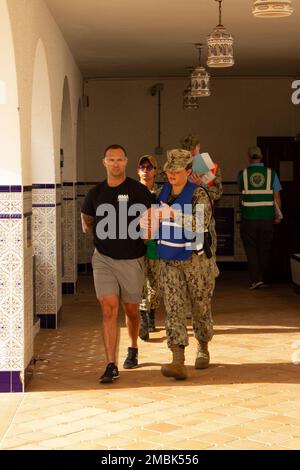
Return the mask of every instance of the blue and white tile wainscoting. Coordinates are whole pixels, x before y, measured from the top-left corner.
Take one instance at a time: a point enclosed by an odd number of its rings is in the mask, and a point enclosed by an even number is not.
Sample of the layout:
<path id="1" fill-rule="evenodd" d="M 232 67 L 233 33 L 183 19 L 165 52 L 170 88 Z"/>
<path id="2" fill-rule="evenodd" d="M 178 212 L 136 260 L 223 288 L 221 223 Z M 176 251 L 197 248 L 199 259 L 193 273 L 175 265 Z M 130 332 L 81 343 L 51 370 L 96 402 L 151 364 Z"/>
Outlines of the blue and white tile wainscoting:
<path id="1" fill-rule="evenodd" d="M 63 250 L 62 273 L 62 290 L 63 294 L 72 294 L 76 293 L 77 279 L 77 228 L 81 221 L 77 219 L 76 183 L 72 182 L 63 182 L 62 191 L 62 197 L 63 201 L 62 206 L 62 242 Z"/>
<path id="2" fill-rule="evenodd" d="M 62 301 L 62 270 L 61 235 L 62 222 L 61 205 L 61 184 L 34 184 L 32 187 L 32 203 L 33 221 L 32 225 L 33 237 L 33 253 L 35 257 L 35 308 L 36 314 L 40 319 L 40 328 L 57 328 L 60 320 Z"/>
<path id="3" fill-rule="evenodd" d="M 0 392 L 24 392 L 26 376 L 26 368 L 30 365 L 33 355 L 33 285 L 32 252 L 32 188 L 25 186 L 6 186 L 0 186 Z"/>

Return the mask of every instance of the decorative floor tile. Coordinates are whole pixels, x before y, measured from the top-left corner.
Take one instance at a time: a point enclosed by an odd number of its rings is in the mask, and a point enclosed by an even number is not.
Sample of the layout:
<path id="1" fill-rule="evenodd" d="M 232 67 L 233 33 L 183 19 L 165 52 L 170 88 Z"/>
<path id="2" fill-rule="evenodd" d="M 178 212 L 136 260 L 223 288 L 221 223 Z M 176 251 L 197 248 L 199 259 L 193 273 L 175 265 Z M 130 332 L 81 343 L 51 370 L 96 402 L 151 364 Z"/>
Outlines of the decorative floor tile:
<path id="1" fill-rule="evenodd" d="M 33 377 L 22 400 L 6 418 L 6 429 L 2 422 L 2 448 L 47 449 L 179 449 L 188 450 L 211 449 L 215 450 L 244 449 L 299 449 L 300 427 L 299 401 L 300 368 L 292 364 L 289 346 L 300 336 L 299 299 L 288 286 L 278 285 L 256 296 L 249 294 L 244 273 L 224 273 L 218 281 L 214 304 L 215 336 L 210 346 L 211 367 L 203 371 L 196 371 L 193 366 L 196 344 L 191 331 L 190 344 L 186 351 L 189 379 L 180 383 L 160 375 L 160 364 L 166 362 L 170 355 L 166 347 L 163 310 L 157 317 L 158 331 L 152 334 L 149 342 L 139 342 L 140 367 L 128 372 L 121 367 L 129 342 L 122 313 L 120 316 L 120 344 L 119 348 L 120 378 L 111 385 L 99 385 L 98 378 L 105 365 L 100 310 L 94 294 L 92 277 L 80 277 L 79 291 L 75 297 L 64 297 L 63 308 L 64 312 L 62 326 L 56 331 L 42 331 L 36 336 L 35 353 L 40 359 L 36 364 Z M 233 288 L 236 302 L 232 303 Z M 36 438 L 34 442 L 25 442 Z"/>

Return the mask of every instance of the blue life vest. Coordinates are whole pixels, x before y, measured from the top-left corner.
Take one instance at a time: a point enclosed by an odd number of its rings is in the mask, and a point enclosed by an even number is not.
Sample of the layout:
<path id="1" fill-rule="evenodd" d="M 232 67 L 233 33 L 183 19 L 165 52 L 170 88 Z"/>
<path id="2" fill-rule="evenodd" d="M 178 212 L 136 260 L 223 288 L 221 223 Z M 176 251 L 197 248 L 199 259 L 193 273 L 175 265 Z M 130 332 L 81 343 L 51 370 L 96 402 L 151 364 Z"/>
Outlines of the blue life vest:
<path id="1" fill-rule="evenodd" d="M 196 246 L 195 242 L 196 234 L 191 231 L 184 229 L 183 225 L 179 225 L 171 220 L 163 220 L 160 225 L 157 243 L 157 250 L 159 258 L 167 260 L 188 260 L 192 255 L 194 250 L 200 251 L 203 247 L 203 242 Z M 180 211 L 184 214 L 192 214 L 192 199 L 194 191 L 198 186 L 190 182 L 187 182 L 186 186 L 170 207 L 176 211 Z M 168 182 L 164 184 L 158 200 L 168 204 L 168 198 L 171 192 L 172 187 L 170 183 Z"/>

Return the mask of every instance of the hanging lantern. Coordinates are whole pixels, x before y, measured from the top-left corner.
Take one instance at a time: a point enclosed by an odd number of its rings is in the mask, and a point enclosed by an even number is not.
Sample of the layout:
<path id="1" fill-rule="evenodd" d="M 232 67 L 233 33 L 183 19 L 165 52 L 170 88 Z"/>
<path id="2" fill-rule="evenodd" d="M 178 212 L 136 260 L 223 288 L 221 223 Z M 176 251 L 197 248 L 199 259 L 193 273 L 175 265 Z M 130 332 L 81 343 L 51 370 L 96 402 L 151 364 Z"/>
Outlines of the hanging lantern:
<path id="1" fill-rule="evenodd" d="M 291 0 L 255 0 L 254 3 L 254 7 L 252 12 L 254 16 L 262 18 L 274 18 L 290 16 L 293 12 L 293 9 L 291 5 Z"/>
<path id="2" fill-rule="evenodd" d="M 201 64 L 201 50 L 203 46 L 202 44 L 195 44 L 195 45 L 199 52 L 199 63 L 197 67 L 193 71 L 191 75 L 191 96 L 195 98 L 206 97 L 210 96 L 210 74 L 206 70 Z"/>
<path id="3" fill-rule="evenodd" d="M 186 109 L 191 109 L 196 110 L 199 108 L 198 99 L 192 96 L 191 95 L 191 87 L 190 85 L 184 90 L 183 95 L 183 108 Z"/>
<path id="4" fill-rule="evenodd" d="M 191 94 L 191 72 L 193 71 L 193 67 L 188 67 L 187 69 L 189 73 L 189 84 L 183 93 L 183 109 L 191 109 L 195 110 L 199 108 L 199 105 L 198 98 L 192 97 Z"/>
<path id="5" fill-rule="evenodd" d="M 234 65 L 233 50 L 233 38 L 231 35 L 222 24 L 222 0 L 214 0 L 219 2 L 219 23 L 213 30 L 207 39 L 208 49 L 208 54 L 207 65 L 210 67 L 214 67 L 218 68 L 225 67 L 230 67 Z"/>

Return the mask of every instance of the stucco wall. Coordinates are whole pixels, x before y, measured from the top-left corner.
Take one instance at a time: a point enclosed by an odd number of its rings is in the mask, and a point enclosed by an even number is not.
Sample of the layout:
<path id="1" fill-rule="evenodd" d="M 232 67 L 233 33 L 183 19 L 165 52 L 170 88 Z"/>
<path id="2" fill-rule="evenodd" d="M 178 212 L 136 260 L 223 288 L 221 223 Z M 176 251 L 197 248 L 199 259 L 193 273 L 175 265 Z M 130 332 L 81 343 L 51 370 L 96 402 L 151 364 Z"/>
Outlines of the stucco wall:
<path id="1" fill-rule="evenodd" d="M 255 144 L 257 135 L 265 136 L 294 135 L 300 132 L 300 106 L 293 105 L 291 101 L 291 88 L 292 78 L 212 78 L 211 88 L 212 96 L 200 99 L 199 110 L 182 110 L 182 93 L 187 81 L 181 79 L 123 80 L 93 80 L 85 81 L 85 93 L 89 98 L 89 107 L 85 109 L 85 135 L 86 181 L 94 181 L 97 174 L 101 179 L 105 174 L 100 162 L 100 156 L 107 145 L 117 142 L 125 146 L 128 151 L 129 159 L 128 174 L 135 177 L 136 162 L 139 156 L 145 153 L 153 153 L 157 144 L 157 97 L 151 96 L 149 90 L 156 82 L 164 83 L 164 89 L 161 94 L 161 143 L 164 149 L 164 155 L 158 159 L 163 164 L 166 149 L 178 147 L 180 138 L 190 131 L 199 135 L 202 145 L 202 149 L 207 151 L 221 164 L 224 180 L 231 181 L 236 179 L 237 171 L 246 164 L 247 147 Z"/>
<path id="2" fill-rule="evenodd" d="M 0 5 L 0 184 L 20 184 L 21 180 L 21 175 L 20 171 L 21 165 L 19 118 L 18 107 L 17 90 L 15 58 L 10 22 L 6 1 L 1 0 Z"/>
<path id="3" fill-rule="evenodd" d="M 34 68 L 34 62 L 38 41 L 41 40 L 45 48 L 49 75 L 53 132 L 55 160 L 55 181 L 59 182 L 59 160 L 60 146 L 61 114 L 64 80 L 67 75 L 70 92 L 71 115 L 72 123 L 72 134 L 74 145 L 74 156 L 76 144 L 76 126 L 78 103 L 81 94 L 82 82 L 81 74 L 59 29 L 43 0 L 8 0 L 8 5 L 15 49 L 16 65 L 20 113 L 22 160 L 22 184 L 31 184 L 31 116 L 32 88 Z"/>

